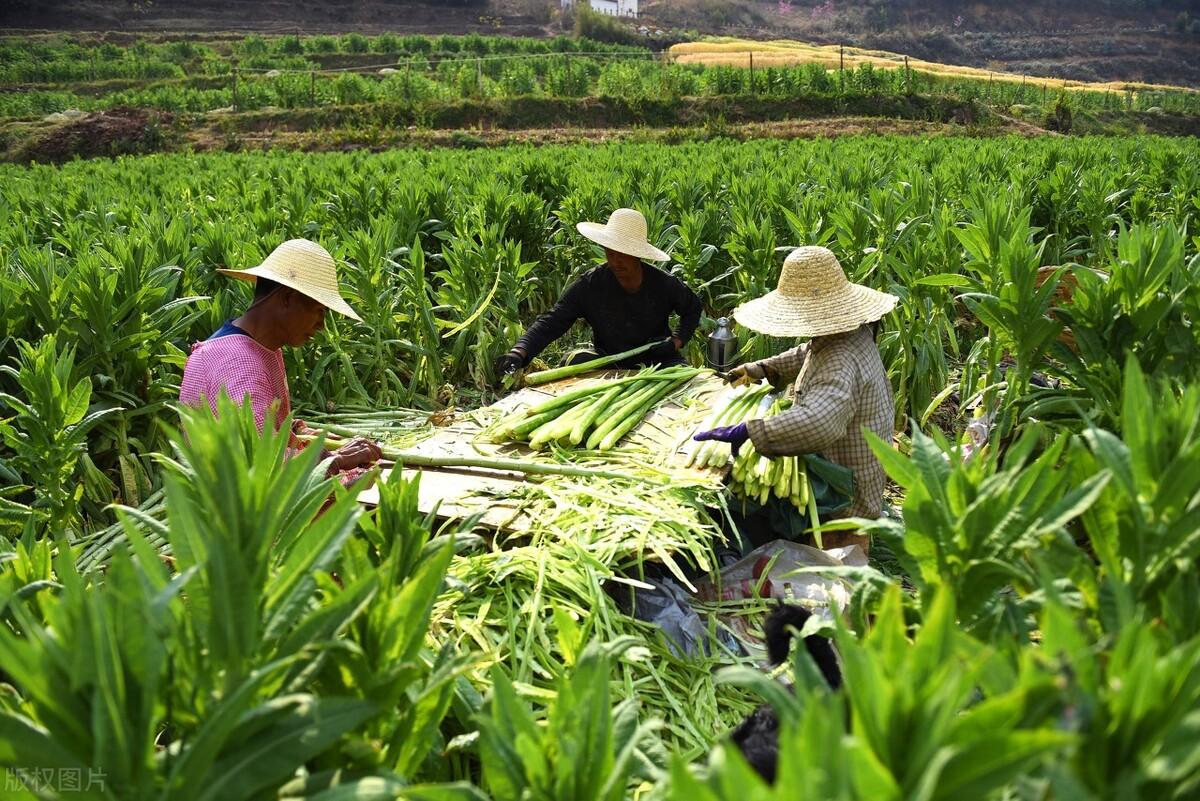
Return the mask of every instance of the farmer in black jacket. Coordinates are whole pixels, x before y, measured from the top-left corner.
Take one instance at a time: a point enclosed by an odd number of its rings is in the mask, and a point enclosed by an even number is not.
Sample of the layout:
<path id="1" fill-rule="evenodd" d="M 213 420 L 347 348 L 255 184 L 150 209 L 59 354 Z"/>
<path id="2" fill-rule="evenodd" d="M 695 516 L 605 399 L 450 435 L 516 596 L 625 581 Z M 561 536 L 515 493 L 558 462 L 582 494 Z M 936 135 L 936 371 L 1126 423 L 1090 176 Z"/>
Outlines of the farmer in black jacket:
<path id="1" fill-rule="evenodd" d="M 647 224 L 642 214 L 633 209 L 617 209 L 605 225 L 583 221 L 576 226 L 582 235 L 604 247 L 608 264 L 591 269 L 569 286 L 552 310 L 538 318 L 512 348 L 495 362 L 498 377 L 522 368 L 552 342 L 567 332 L 578 318 L 583 318 L 592 327 L 594 350 L 574 352 L 567 361 L 568 365 L 629 350 L 654 341 L 667 340 L 657 347 L 614 366 L 625 368 L 654 364 L 665 365 L 685 363 L 680 352 L 698 327 L 702 306 L 699 297 L 679 279 L 655 267 L 642 263 L 642 259 L 665 261 L 670 257 L 647 242 Z M 679 316 L 678 326 L 673 330 L 668 326 L 672 313 Z"/>

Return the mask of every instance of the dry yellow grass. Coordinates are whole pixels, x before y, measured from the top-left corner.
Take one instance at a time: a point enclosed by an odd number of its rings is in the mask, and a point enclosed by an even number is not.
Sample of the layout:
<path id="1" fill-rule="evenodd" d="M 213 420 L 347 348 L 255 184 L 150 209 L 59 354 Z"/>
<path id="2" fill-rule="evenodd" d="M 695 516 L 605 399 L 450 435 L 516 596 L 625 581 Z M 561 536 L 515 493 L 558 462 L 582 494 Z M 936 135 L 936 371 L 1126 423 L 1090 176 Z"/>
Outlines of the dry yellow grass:
<path id="1" fill-rule="evenodd" d="M 792 40 L 757 41 L 725 37 L 714 37 L 708 40 L 674 45 L 670 51 L 673 58 L 679 64 L 721 65 L 749 67 L 752 53 L 754 66 L 763 68 L 815 63 L 830 69 L 838 69 L 841 57 L 838 45 L 814 45 Z M 1183 87 L 1132 82 L 1114 82 L 1100 83 L 1021 75 L 962 66 L 950 65 L 908 58 L 909 69 L 946 78 L 977 79 L 1029 84 L 1048 88 L 1087 91 L 1169 91 L 1193 93 L 1198 90 Z M 905 55 L 883 51 L 846 47 L 844 51 L 844 64 L 847 69 L 854 69 L 865 62 L 877 68 L 894 69 L 905 66 Z"/>

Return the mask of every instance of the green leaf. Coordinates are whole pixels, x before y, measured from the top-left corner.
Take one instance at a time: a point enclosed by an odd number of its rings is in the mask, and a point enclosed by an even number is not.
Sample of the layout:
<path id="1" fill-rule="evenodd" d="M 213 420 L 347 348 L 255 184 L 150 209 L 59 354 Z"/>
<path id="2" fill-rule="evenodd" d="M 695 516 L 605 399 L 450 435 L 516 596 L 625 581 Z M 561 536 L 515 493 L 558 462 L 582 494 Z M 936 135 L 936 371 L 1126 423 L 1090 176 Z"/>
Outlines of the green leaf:
<path id="1" fill-rule="evenodd" d="M 320 698 L 300 695 L 274 699 L 246 715 L 237 725 L 253 725 L 254 717 L 265 711 L 287 710 L 283 715 L 271 715 L 272 724 L 255 732 L 230 753 L 223 754 L 213 766 L 196 801 L 237 800 L 254 798 L 262 791 L 276 786 L 294 774 L 297 766 L 325 751 L 343 735 L 377 714 L 377 709 L 367 702 L 345 698 Z"/>
<path id="2" fill-rule="evenodd" d="M 994 731 L 979 741 L 961 748 L 951 757 L 942 772 L 932 798 L 939 800 L 984 798 L 1005 787 L 1038 760 L 1064 750 L 1076 740 L 1070 733 L 1042 729 L 1029 731 Z"/>

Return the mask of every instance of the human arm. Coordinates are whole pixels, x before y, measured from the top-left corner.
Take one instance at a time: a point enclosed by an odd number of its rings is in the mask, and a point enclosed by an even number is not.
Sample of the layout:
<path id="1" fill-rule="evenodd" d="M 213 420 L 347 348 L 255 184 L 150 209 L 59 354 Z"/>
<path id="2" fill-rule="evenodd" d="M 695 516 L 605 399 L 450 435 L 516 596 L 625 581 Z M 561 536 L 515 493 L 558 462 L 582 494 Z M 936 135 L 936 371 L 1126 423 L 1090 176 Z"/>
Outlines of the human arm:
<path id="1" fill-rule="evenodd" d="M 340 446 L 331 453 L 332 461 L 329 468 L 329 474 L 371 465 L 382 457 L 381 449 L 374 442 L 362 437 L 355 437 Z"/>
<path id="2" fill-rule="evenodd" d="M 694 334 L 698 327 L 703 309 L 703 305 L 698 295 L 680 279 L 674 276 L 670 276 L 670 293 L 673 310 L 679 317 L 679 321 L 672 334 L 677 349 L 682 349 Z"/>
<path id="3" fill-rule="evenodd" d="M 581 279 L 571 284 L 551 310 L 537 319 L 518 340 L 509 354 L 520 357 L 522 367 L 539 354 L 551 343 L 567 332 L 578 318 L 583 316 L 584 308 L 583 301 L 585 290 Z"/>
<path id="4" fill-rule="evenodd" d="M 749 421 L 747 425 L 749 436 L 757 451 L 765 456 L 796 455 L 807 453 L 818 453 L 846 436 L 849 424 L 854 414 L 854 390 L 856 369 L 849 357 L 836 355 L 821 361 L 792 408 L 770 418 Z"/>
<path id="5" fill-rule="evenodd" d="M 730 371 L 730 380 L 734 381 L 741 377 L 742 373 L 751 380 L 760 380 L 765 378 L 772 386 L 779 388 L 793 381 L 799 373 L 808 352 L 808 345 L 802 345 L 765 359 L 743 365 Z"/>

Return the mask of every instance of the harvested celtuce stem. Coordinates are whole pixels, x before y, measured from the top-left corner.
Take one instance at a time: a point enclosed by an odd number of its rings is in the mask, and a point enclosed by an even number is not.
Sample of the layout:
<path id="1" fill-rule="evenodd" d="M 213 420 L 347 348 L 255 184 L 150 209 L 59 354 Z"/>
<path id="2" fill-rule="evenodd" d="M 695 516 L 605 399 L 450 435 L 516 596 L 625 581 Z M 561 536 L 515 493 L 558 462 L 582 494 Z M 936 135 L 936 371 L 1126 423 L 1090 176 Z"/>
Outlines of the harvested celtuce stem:
<path id="1" fill-rule="evenodd" d="M 620 480 L 633 479 L 651 484 L 666 483 L 663 479 L 645 475 L 633 475 L 551 462 L 463 456 L 433 456 L 402 451 L 382 447 L 383 458 L 408 467 L 473 467 L 504 472 L 517 472 L 529 475 L 568 476 Z"/>
<path id="2" fill-rule="evenodd" d="M 723 409 L 705 425 L 710 428 L 742 422 L 749 418 L 770 389 L 769 385 L 748 385 L 739 389 L 730 399 Z M 729 461 L 729 451 L 725 444 L 715 441 L 706 441 L 698 448 L 692 451 L 688 466 L 703 468 L 707 467 L 718 468 L 724 467 Z"/>
<path id="3" fill-rule="evenodd" d="M 528 408 L 513 413 L 492 425 L 488 434 L 493 442 L 515 441 L 528 443 L 531 448 L 539 450 L 553 443 L 562 446 L 583 446 L 590 450 L 609 450 L 654 408 L 674 391 L 701 373 L 699 369 L 686 366 L 675 366 L 667 368 L 649 368 L 630 376 L 576 389 Z"/>
<path id="4" fill-rule="evenodd" d="M 503 472 L 516 472 L 528 475 L 549 476 L 565 476 L 614 480 L 631 480 L 653 485 L 670 484 L 670 476 L 663 474 L 654 474 L 647 471 L 628 472 L 616 472 L 554 462 L 485 457 L 479 456 L 433 456 L 405 451 L 382 445 L 380 449 L 384 459 L 409 467 L 447 468 L 462 467 L 472 467 Z M 358 436 L 354 431 L 335 426 L 313 426 L 314 429 L 337 437 Z M 303 440 L 313 440 L 313 437 L 299 437 Z"/>
<path id="5" fill-rule="evenodd" d="M 532 373 L 525 376 L 525 385 L 534 386 L 552 381 L 575 376 L 590 371 L 602 368 L 646 352 L 663 342 L 652 342 L 620 353 L 602 357 L 578 364 Z"/>
<path id="6" fill-rule="evenodd" d="M 654 386 L 649 384 L 640 387 L 627 396 L 623 397 L 611 411 L 607 418 L 594 429 L 586 443 L 587 447 L 591 449 L 598 449 L 603 438 L 631 413 L 635 407 L 640 407 L 641 402 L 654 392 Z"/>
<path id="7" fill-rule="evenodd" d="M 821 542 L 816 513 L 815 500 L 810 491 L 803 457 L 797 456 L 767 457 L 758 453 L 751 441 L 747 441 L 742 447 L 733 465 L 731 488 L 736 496 L 751 499 L 763 505 L 773 496 L 789 501 L 800 512 L 808 512 L 812 520 L 815 538 L 820 546 Z M 784 409 L 784 404 L 777 400 L 772 405 L 766 416 L 777 414 Z M 758 398 L 746 407 L 744 414 L 749 416 L 757 412 Z"/>
<path id="8" fill-rule="evenodd" d="M 648 412 L 652 409 L 664 398 L 684 383 L 688 379 L 680 378 L 663 387 L 655 387 L 654 392 L 630 413 L 625 415 L 621 421 L 603 438 L 599 444 L 600 450 L 609 450 L 624 436 L 643 420 Z"/>
<path id="9" fill-rule="evenodd" d="M 572 429 L 569 439 L 571 445 L 576 446 L 582 442 L 588 430 L 592 428 L 603 413 L 620 394 L 620 388 L 615 386 L 599 397 L 588 409 L 587 413 L 580 418 Z"/>

